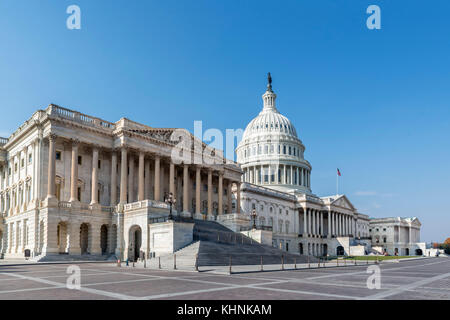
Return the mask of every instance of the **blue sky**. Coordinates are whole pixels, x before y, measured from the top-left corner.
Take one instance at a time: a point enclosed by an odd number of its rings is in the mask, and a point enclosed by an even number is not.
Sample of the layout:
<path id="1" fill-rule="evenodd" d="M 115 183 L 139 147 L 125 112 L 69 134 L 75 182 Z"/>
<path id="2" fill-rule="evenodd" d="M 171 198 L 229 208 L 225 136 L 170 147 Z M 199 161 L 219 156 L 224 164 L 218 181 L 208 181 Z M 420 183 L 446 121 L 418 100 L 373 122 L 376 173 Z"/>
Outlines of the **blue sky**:
<path id="1" fill-rule="evenodd" d="M 261 96 L 265 89 L 267 72 L 271 71 L 279 110 L 293 122 L 306 148 L 305 157 L 312 163 L 312 189 L 319 196 L 335 194 L 336 167 L 342 171 L 341 189 L 360 211 L 373 217 L 396 216 L 417 216 L 423 222 L 422 241 L 441 241 L 450 236 L 450 216 L 447 203 L 450 196 L 450 89 L 450 46 L 448 14 L 450 2 L 443 0 L 426 5 L 424 1 L 334 1 L 330 0 L 304 1 L 223 0 L 169 1 L 42 0 L 38 1 L 0 0 L 0 136 L 9 135 L 37 109 L 53 103 L 113 121 L 125 117 L 156 127 L 182 127 L 192 131 L 194 120 L 203 120 L 203 128 L 243 128 L 261 109 Z M 73 3 L 81 8 L 82 30 L 68 30 L 66 8 Z M 381 7 L 381 30 L 368 30 L 366 9 L 371 3 Z"/>

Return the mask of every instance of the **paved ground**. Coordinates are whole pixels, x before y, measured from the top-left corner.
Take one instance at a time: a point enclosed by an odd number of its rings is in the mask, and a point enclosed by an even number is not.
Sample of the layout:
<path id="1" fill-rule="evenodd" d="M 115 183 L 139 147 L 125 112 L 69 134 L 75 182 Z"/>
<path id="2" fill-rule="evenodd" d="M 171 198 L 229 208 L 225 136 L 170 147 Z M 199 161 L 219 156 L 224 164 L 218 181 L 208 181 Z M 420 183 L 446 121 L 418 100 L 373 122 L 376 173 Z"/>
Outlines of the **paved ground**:
<path id="1" fill-rule="evenodd" d="M 450 299 L 450 258 L 432 258 L 381 264 L 381 289 L 368 289 L 366 283 L 369 276 L 366 265 L 328 268 L 245 273 L 229 275 L 219 273 L 158 270 L 152 270 L 140 268 L 124 267 L 119 268 L 111 264 L 89 263 L 77 265 L 81 268 L 81 290 L 71 290 L 66 288 L 66 282 L 69 275 L 66 273 L 68 265 L 61 264 L 39 265 L 0 266 L 0 299 L 180 299 L 184 300 L 255 299 L 335 299 Z"/>

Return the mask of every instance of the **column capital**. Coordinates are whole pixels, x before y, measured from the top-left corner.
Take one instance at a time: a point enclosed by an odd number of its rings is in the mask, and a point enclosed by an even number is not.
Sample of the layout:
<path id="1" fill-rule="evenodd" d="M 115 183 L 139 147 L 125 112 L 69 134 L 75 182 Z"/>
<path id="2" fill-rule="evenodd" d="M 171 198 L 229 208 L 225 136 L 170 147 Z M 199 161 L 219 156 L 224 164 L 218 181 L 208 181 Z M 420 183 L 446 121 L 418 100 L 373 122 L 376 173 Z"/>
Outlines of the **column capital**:
<path id="1" fill-rule="evenodd" d="M 81 143 L 79 139 L 73 138 L 72 140 L 71 138 L 72 147 L 78 147 L 80 144 Z"/>
<path id="2" fill-rule="evenodd" d="M 52 142 L 57 141 L 55 140 L 59 137 L 54 133 L 50 133 L 48 136 L 48 140 Z"/>

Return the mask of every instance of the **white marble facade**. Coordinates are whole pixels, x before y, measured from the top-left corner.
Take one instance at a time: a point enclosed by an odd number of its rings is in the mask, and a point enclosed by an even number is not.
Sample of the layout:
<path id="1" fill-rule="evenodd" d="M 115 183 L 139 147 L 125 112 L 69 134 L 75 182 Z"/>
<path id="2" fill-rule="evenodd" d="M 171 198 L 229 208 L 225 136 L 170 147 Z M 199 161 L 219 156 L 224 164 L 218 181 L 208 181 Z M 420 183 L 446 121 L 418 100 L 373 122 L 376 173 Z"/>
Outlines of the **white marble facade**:
<path id="1" fill-rule="evenodd" d="M 177 201 L 174 205 L 174 212 L 198 218 L 215 220 L 223 214 L 240 214 L 240 197 L 232 197 L 232 188 L 239 195 L 241 171 L 238 165 L 231 161 L 225 161 L 221 153 L 201 143 L 185 130 L 186 135 L 200 148 L 190 149 L 189 156 L 201 161 L 173 162 L 172 151 L 178 142 L 170 140 L 174 129 L 154 128 L 123 118 L 113 123 L 51 104 L 46 110 L 39 110 L 9 137 L 0 139 L 0 248 L 3 257 L 23 257 L 26 249 L 33 258 L 61 254 L 113 254 L 126 258 L 136 235 L 139 239 L 141 250 L 149 254 L 149 243 L 144 238 L 148 236 L 149 218 L 168 215 L 168 206 L 164 201 L 165 196 L 171 191 Z"/>
<path id="2" fill-rule="evenodd" d="M 420 233 L 421 223 L 416 217 L 410 218 L 393 217 L 391 218 L 383 218 L 371 219 L 370 224 L 370 234 L 372 245 L 373 247 L 377 247 L 381 253 L 387 252 L 390 255 L 397 255 L 404 256 L 425 254 L 425 243 L 420 243 Z"/>

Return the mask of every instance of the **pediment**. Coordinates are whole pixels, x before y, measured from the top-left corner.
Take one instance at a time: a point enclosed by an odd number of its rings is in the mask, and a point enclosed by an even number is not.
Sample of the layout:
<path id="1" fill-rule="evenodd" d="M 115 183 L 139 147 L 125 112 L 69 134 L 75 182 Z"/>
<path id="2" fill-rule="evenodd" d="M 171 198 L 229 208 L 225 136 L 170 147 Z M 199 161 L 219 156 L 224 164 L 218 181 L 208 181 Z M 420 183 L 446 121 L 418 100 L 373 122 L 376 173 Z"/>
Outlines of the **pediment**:
<path id="1" fill-rule="evenodd" d="M 343 195 L 332 202 L 331 205 L 347 209 L 353 211 L 357 210 L 355 208 L 345 195 Z"/>

